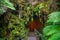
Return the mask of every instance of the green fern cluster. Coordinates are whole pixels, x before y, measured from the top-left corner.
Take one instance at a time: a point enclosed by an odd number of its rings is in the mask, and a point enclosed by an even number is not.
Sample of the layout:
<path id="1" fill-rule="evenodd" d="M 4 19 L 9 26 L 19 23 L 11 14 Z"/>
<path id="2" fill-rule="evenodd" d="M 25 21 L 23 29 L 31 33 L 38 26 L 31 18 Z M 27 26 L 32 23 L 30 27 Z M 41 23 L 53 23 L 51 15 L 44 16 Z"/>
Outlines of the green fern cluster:
<path id="1" fill-rule="evenodd" d="M 46 23 L 47 23 L 47 24 L 43 30 L 44 35 L 46 38 L 46 40 L 60 40 L 60 12 L 54 12 L 48 15 L 48 19 Z"/>
<path id="2" fill-rule="evenodd" d="M 12 14 L 11 15 L 9 22 L 8 29 L 10 29 L 13 36 L 9 35 L 11 36 L 10 39 L 12 36 L 13 40 L 14 40 L 15 35 L 16 36 L 20 36 L 20 38 L 25 38 L 27 31 L 25 27 L 25 20 L 21 19 L 19 19 L 16 15 Z M 11 31 L 11 29 L 12 29 L 12 30 Z"/>

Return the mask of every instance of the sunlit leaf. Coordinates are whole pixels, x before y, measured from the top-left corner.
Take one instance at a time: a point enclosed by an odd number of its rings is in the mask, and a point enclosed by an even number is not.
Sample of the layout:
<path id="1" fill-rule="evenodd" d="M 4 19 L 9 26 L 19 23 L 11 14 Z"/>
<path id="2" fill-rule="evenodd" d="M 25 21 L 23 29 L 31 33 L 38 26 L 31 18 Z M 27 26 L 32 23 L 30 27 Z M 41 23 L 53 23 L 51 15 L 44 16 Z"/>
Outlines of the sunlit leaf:
<path id="1" fill-rule="evenodd" d="M 50 26 L 46 26 L 43 31 L 46 36 L 48 36 L 58 32 L 60 32 L 60 27 L 55 25 L 48 25 Z"/>
<path id="2" fill-rule="evenodd" d="M 60 40 L 60 32 L 57 33 L 51 36 L 48 40 Z"/>
<path id="3" fill-rule="evenodd" d="M 47 23 L 51 22 L 56 23 L 56 22 L 60 22 L 60 12 L 54 12 L 52 13 L 48 16 L 48 18 Z"/>

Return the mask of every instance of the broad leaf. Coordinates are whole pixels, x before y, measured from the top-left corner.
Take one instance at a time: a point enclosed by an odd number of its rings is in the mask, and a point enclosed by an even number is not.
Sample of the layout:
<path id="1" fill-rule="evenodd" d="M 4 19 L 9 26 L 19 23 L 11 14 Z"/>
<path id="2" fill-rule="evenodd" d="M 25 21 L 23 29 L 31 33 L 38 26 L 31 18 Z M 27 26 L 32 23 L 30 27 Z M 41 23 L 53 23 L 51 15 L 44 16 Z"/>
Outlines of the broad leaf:
<path id="1" fill-rule="evenodd" d="M 60 31 L 59 33 L 54 34 L 47 40 L 60 40 Z"/>
<path id="2" fill-rule="evenodd" d="M 56 25 L 51 25 L 47 26 L 43 29 L 43 33 L 47 36 L 51 35 L 55 33 L 60 32 L 60 27 Z"/>
<path id="3" fill-rule="evenodd" d="M 16 9 L 14 8 L 12 3 L 8 2 L 6 3 L 5 4 L 6 7 L 11 9 L 14 10 Z"/>
<path id="4" fill-rule="evenodd" d="M 60 22 L 60 12 L 52 12 L 54 13 L 49 14 L 48 18 L 47 23 L 51 22 L 56 23 L 56 22 Z"/>

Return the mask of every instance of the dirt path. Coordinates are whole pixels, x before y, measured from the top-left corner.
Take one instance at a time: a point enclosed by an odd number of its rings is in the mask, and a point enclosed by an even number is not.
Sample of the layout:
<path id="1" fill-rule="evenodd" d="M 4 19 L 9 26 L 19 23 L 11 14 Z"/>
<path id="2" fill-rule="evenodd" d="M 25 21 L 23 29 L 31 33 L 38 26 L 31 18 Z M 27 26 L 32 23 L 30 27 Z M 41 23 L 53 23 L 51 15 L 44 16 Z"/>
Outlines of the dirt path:
<path id="1" fill-rule="evenodd" d="M 28 40 L 37 40 L 39 39 L 35 36 L 34 32 L 29 32 L 27 39 Z"/>

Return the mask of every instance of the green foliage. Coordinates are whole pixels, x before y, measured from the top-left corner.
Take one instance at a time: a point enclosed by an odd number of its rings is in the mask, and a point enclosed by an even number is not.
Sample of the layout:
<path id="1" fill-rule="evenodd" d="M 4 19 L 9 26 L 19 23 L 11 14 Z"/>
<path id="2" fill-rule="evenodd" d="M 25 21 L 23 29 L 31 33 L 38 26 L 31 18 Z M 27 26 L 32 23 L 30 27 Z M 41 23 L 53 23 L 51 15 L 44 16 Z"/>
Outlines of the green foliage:
<path id="1" fill-rule="evenodd" d="M 11 29 L 9 30 L 13 29 L 11 32 L 13 36 L 12 35 L 13 40 L 14 40 L 14 37 L 18 35 L 21 37 L 19 38 L 24 38 L 26 36 L 27 30 L 25 27 L 25 20 L 21 19 L 19 19 L 16 15 L 12 14 L 11 15 L 9 22 L 8 29 Z"/>
<path id="2" fill-rule="evenodd" d="M 4 6 L 11 9 L 15 10 L 15 8 L 14 8 L 12 3 L 8 0 L 0 0 L 0 7 L 3 7 Z"/>
<path id="3" fill-rule="evenodd" d="M 34 6 L 34 11 L 35 13 L 38 12 L 39 8 L 37 5 L 35 8 Z"/>
<path id="4" fill-rule="evenodd" d="M 58 33 L 57 33 L 51 36 L 48 40 L 60 40 L 60 32 Z"/>
<path id="5" fill-rule="evenodd" d="M 2 33 L 3 34 L 4 34 L 3 30 L 4 29 L 0 28 L 0 37 L 3 37 Z"/>
<path id="6" fill-rule="evenodd" d="M 60 35 L 59 37 L 60 33 L 60 12 L 54 12 L 50 14 L 49 14 L 47 22 L 45 22 L 49 25 L 45 26 L 45 28 L 43 30 L 44 35 L 46 38 L 46 40 L 60 40 Z M 48 24 L 49 23 L 51 24 Z"/>
<path id="7" fill-rule="evenodd" d="M 54 22 L 53 23 L 53 24 L 59 22 L 60 22 L 60 12 L 54 12 L 49 15 L 47 16 L 49 16 L 47 22 L 48 23 Z"/>
<path id="8" fill-rule="evenodd" d="M 3 14 L 5 11 L 3 8 L 0 8 L 0 14 Z"/>
<path id="9" fill-rule="evenodd" d="M 48 36 L 49 36 L 56 33 L 60 32 L 60 27 L 56 25 L 49 25 L 45 27 L 44 30 L 43 30 L 45 35 Z"/>
<path id="10" fill-rule="evenodd" d="M 12 3 L 8 0 L 0 0 L 0 13 L 4 13 L 6 10 L 5 11 L 4 7 L 9 8 L 13 10 L 15 10 L 15 8 L 14 8 Z"/>
<path id="11" fill-rule="evenodd" d="M 5 40 L 2 38 L 0 38 L 0 40 Z"/>
<path id="12" fill-rule="evenodd" d="M 36 15 L 41 14 L 42 11 L 46 12 L 46 14 L 49 14 L 50 11 L 48 10 L 50 10 L 48 6 L 50 4 L 48 2 L 44 3 L 45 2 L 40 2 L 38 5 L 34 6 L 33 10 Z"/>
<path id="13" fill-rule="evenodd" d="M 29 21 L 29 18 L 31 17 L 31 20 L 33 20 L 33 17 L 30 16 L 33 16 L 33 14 L 37 14 L 37 15 L 40 14 L 40 12 L 44 11 L 44 12 L 49 13 L 50 11 L 49 11 L 50 9 L 49 9 L 49 3 L 50 3 L 50 0 L 48 2 L 45 3 L 45 2 L 41 2 L 38 5 L 34 6 L 34 8 L 32 7 L 32 5 L 30 5 L 30 3 L 26 2 L 26 0 L 11 0 L 9 1 L 9 0 L 0 0 L 0 14 L 1 14 L 7 11 L 4 9 L 4 6 L 5 8 L 9 8 L 9 9 L 15 10 L 15 8 L 13 7 L 14 5 L 10 1 L 13 1 L 14 4 L 15 4 L 16 7 L 16 3 L 19 6 L 18 9 L 20 9 L 20 10 L 16 10 L 16 11 L 19 11 L 19 13 L 22 13 L 22 16 L 24 16 L 24 18 L 20 19 L 15 15 L 14 14 L 11 14 L 11 16 L 9 20 L 8 30 L 9 29 L 10 33 L 8 36 L 9 36 L 8 40 L 14 40 L 14 38 L 16 35 L 19 35 L 22 38 L 26 36 L 26 33 L 27 33 L 27 29 L 25 28 L 26 25 L 25 24 L 27 24 L 27 19 Z M 43 30 L 45 36 L 50 36 L 56 33 L 60 32 L 60 29 L 58 25 L 48 25 L 48 26 L 46 26 L 46 28 L 44 28 L 44 30 Z M 56 22 L 57 23 L 60 22 L 60 19 L 59 19 L 60 17 L 59 15 L 60 15 L 60 14 L 58 14 L 58 12 L 50 15 L 49 18 L 46 23 L 53 22 L 53 24 Z M 56 14 L 56 17 L 55 14 Z M 50 40 L 50 37 L 49 40 Z M 51 40 L 52 40 L 52 37 Z M 33 13 L 33 12 L 35 12 Z M 52 32 L 52 31 L 54 31 Z M 52 15 L 52 16 L 51 15 Z M 50 16 L 51 16 L 51 17 Z M 59 16 L 59 17 L 58 17 Z M 58 27 L 58 28 L 57 27 Z M 1 33 L 2 34 L 2 33 Z M 53 36 L 54 37 L 54 36 Z"/>

